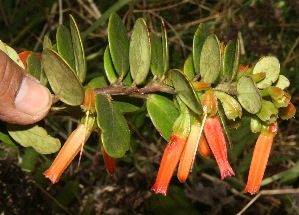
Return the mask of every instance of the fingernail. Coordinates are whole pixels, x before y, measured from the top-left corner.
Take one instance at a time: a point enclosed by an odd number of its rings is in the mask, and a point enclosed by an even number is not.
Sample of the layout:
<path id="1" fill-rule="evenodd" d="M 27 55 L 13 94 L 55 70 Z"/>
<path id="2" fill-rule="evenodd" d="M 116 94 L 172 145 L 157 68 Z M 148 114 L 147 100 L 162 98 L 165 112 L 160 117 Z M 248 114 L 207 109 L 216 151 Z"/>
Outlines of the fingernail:
<path id="1" fill-rule="evenodd" d="M 29 77 L 28 75 L 25 75 L 23 79 L 15 100 L 15 105 L 18 110 L 24 113 L 32 116 L 36 116 L 43 112 L 48 111 L 51 105 L 51 94 L 49 90 L 38 82 L 38 81 L 33 79 L 33 77 Z"/>

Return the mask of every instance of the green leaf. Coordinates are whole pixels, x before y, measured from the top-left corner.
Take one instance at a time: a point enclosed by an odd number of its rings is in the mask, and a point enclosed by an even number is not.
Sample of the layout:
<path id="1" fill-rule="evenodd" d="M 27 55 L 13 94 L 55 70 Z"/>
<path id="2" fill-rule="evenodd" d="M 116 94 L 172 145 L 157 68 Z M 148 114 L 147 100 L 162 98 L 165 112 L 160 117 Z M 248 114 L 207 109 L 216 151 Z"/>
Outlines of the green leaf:
<path id="1" fill-rule="evenodd" d="M 257 82 L 257 87 L 261 89 L 262 89 L 266 88 L 270 86 L 278 79 L 280 71 L 280 65 L 278 60 L 276 57 L 268 56 L 269 57 L 264 57 L 259 60 L 256 64 L 253 69 L 253 74 L 260 73 L 265 73 L 266 75 L 266 76 L 263 80 L 258 83 Z"/>
<path id="2" fill-rule="evenodd" d="M 27 72 L 34 76 L 37 80 L 40 80 L 41 76 L 41 65 L 40 60 L 35 54 L 31 52 L 28 56 L 26 60 L 27 64 Z"/>
<path id="3" fill-rule="evenodd" d="M 46 35 L 44 36 L 43 45 L 43 50 L 47 49 L 51 49 L 52 47 L 52 43 L 48 35 Z"/>
<path id="4" fill-rule="evenodd" d="M 146 102 L 147 108 L 148 113 L 155 127 L 163 138 L 167 141 L 171 140 L 170 139 L 170 136 L 172 132 L 172 127 L 179 114 L 178 110 L 175 107 L 173 102 L 167 98 L 163 96 L 154 94 L 151 94 L 148 98 Z"/>
<path id="5" fill-rule="evenodd" d="M 185 75 L 187 76 L 188 80 L 190 80 L 190 81 L 194 79 L 195 75 L 195 74 L 193 59 L 192 55 L 190 55 L 187 59 L 184 64 L 184 70 L 183 70 Z"/>
<path id="6" fill-rule="evenodd" d="M 167 32 L 165 24 L 163 20 L 161 20 L 162 28 L 162 46 L 163 56 L 164 74 L 168 71 L 169 67 L 169 54 L 168 39 Z"/>
<path id="7" fill-rule="evenodd" d="M 129 148 L 130 144 L 130 133 L 129 128 L 126 121 L 124 117 L 121 113 L 106 96 L 98 94 L 96 97 L 96 103 L 97 121 L 98 125 L 102 132 L 101 137 L 103 145 L 106 151 L 111 157 L 118 158 L 123 157 L 126 152 Z"/>
<path id="8" fill-rule="evenodd" d="M 186 76 L 179 70 L 175 69 L 173 69 L 172 71 L 171 69 L 172 81 L 174 87 L 178 93 L 179 98 L 193 111 L 198 114 L 201 114 L 202 112 L 202 107 L 198 97 L 192 85 L 188 80 Z"/>
<path id="9" fill-rule="evenodd" d="M 236 77 L 239 69 L 240 59 L 240 41 L 238 38 L 236 44 L 235 59 L 233 69 L 232 75 L 230 80 L 234 80 Z"/>
<path id="10" fill-rule="evenodd" d="M 227 80 L 233 80 L 236 75 L 239 62 L 238 41 L 236 44 L 234 41 L 229 41 L 225 48 L 223 60 L 223 77 Z"/>
<path id="11" fill-rule="evenodd" d="M 0 141 L 10 145 L 14 145 L 14 142 L 13 141 L 8 134 L 4 133 L 0 131 Z"/>
<path id="12" fill-rule="evenodd" d="M 200 73 L 200 68 L 201 52 L 205 41 L 209 35 L 209 32 L 205 24 L 203 23 L 201 23 L 196 31 L 194 35 L 193 42 L 193 57 L 195 72 L 196 74 Z"/>
<path id="13" fill-rule="evenodd" d="M 140 109 L 143 104 L 143 101 L 137 98 L 125 96 L 113 96 L 113 100 L 112 102 L 115 108 L 116 107 L 121 113 L 125 113 L 134 112 Z"/>
<path id="14" fill-rule="evenodd" d="M 284 90 L 286 88 L 290 86 L 290 81 L 283 75 L 279 75 L 278 79 L 275 84 L 275 86 L 280 88 Z"/>
<path id="15" fill-rule="evenodd" d="M 5 43 L 3 43 L 0 39 L 0 50 L 7 54 L 12 60 L 22 68 L 25 69 L 24 65 L 20 59 L 17 52 L 12 48 Z"/>
<path id="16" fill-rule="evenodd" d="M 261 101 L 262 99 L 258 89 L 257 88 L 252 78 L 248 76 L 242 76 L 239 80 L 237 86 L 237 91 L 238 93 L 237 97 L 240 103 L 245 110 L 252 114 L 255 114 L 259 112 L 261 108 Z"/>
<path id="17" fill-rule="evenodd" d="M 182 137 L 186 138 L 189 136 L 191 127 L 191 115 L 190 110 L 184 102 L 178 97 L 176 97 L 176 100 L 178 103 L 180 111 L 180 115 L 179 116 L 175 121 L 172 128 L 173 129 L 173 133 Z"/>
<path id="18" fill-rule="evenodd" d="M 108 35 L 109 45 L 111 56 L 114 66 L 115 69 L 117 73 L 118 74 L 123 77 L 125 76 L 129 68 L 129 37 L 128 39 L 127 31 L 121 19 L 116 13 L 112 13 L 110 16 L 108 26 Z"/>
<path id="19" fill-rule="evenodd" d="M 75 63 L 75 58 L 73 46 L 72 41 L 71 34 L 67 27 L 66 27 L 63 25 L 59 25 L 57 29 L 56 37 L 57 45 L 57 49 L 59 54 L 68 64 L 72 69 L 73 71 L 77 71 L 74 69 L 76 68 Z"/>
<path id="20" fill-rule="evenodd" d="M 151 48 L 151 70 L 152 74 L 158 76 L 158 78 L 160 78 L 162 77 L 164 73 L 163 54 L 163 49 L 161 40 L 153 33 L 150 34 Z"/>
<path id="21" fill-rule="evenodd" d="M 97 77 L 93 79 L 89 82 L 88 82 L 87 86 L 93 89 L 98 88 L 100 88 L 108 86 L 107 82 L 105 78 L 106 77 L 101 76 L 99 77 Z"/>
<path id="22" fill-rule="evenodd" d="M 70 15 L 70 24 L 71 36 L 75 60 L 75 70 L 81 83 L 83 83 L 86 77 L 86 62 L 84 48 L 80 32 L 76 23 L 72 15 Z"/>
<path id="23" fill-rule="evenodd" d="M 22 155 L 22 158 L 20 163 L 19 164 L 20 167 L 24 170 L 28 172 L 29 171 L 33 171 L 35 169 L 38 157 L 39 154 L 32 148 L 26 148 L 24 155 Z"/>
<path id="24" fill-rule="evenodd" d="M 110 52 L 109 46 L 107 46 L 104 53 L 104 67 L 106 76 L 109 82 L 112 84 L 116 82 L 118 78 L 117 78 L 116 74 L 111 57 Z"/>
<path id="25" fill-rule="evenodd" d="M 203 45 L 200 57 L 200 72 L 202 80 L 203 81 L 207 83 L 213 83 L 218 79 L 221 69 L 221 53 L 218 39 L 217 39 L 216 35 L 211 35 L 209 36 L 208 36 Z"/>
<path id="26" fill-rule="evenodd" d="M 137 85 L 142 83 L 146 78 L 148 74 L 150 66 L 151 56 L 150 49 L 150 45 L 148 36 L 148 32 L 145 21 L 141 18 L 139 18 L 135 23 L 131 37 L 130 47 L 129 54 L 130 52 L 129 57 L 131 73 L 133 79 Z"/>
<path id="27" fill-rule="evenodd" d="M 52 50 L 47 49 L 42 52 L 42 59 L 45 72 L 50 84 L 52 89 L 58 98 L 63 102 L 69 105 L 75 106 L 79 105 L 83 102 L 84 96 L 84 91 L 82 86 L 76 75 L 70 67 L 57 53 Z"/>
<path id="28" fill-rule="evenodd" d="M 40 127 L 37 125 L 25 125 L 7 124 L 7 127 L 9 135 L 17 142 L 24 147 L 33 147 L 38 153 L 45 154 L 55 153 L 56 152 L 60 149 L 61 145 L 59 139 L 53 137 L 47 134 L 47 132 L 44 128 Z"/>

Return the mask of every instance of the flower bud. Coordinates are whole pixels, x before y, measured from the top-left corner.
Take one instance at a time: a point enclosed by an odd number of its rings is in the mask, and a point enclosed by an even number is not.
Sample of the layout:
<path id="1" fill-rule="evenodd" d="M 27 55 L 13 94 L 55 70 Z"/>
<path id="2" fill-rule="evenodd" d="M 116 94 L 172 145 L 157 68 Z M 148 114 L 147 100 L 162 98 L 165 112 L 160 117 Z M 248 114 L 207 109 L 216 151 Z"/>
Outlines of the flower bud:
<path id="1" fill-rule="evenodd" d="M 223 92 L 217 92 L 215 93 L 217 97 L 220 101 L 222 105 L 226 116 L 229 120 L 233 120 L 234 121 L 237 117 L 241 118 L 242 114 L 242 108 L 238 101 L 236 99 L 229 95 Z"/>
<path id="2" fill-rule="evenodd" d="M 284 120 L 287 120 L 293 118 L 296 112 L 296 109 L 294 105 L 290 102 L 287 107 L 282 107 L 278 109 L 279 113 L 279 117 Z"/>
<path id="3" fill-rule="evenodd" d="M 257 133 L 261 131 L 262 127 L 262 126 L 261 122 L 259 118 L 255 116 L 253 116 L 252 118 L 251 116 L 250 126 L 251 130 L 253 133 Z"/>
<path id="4" fill-rule="evenodd" d="M 276 122 L 276 121 L 278 117 L 278 110 L 271 101 L 262 100 L 262 106 L 260 111 L 256 114 L 262 121 L 268 123 L 266 124 L 270 124 Z"/>
<path id="5" fill-rule="evenodd" d="M 205 82 L 199 81 L 201 82 L 192 82 L 192 84 L 195 90 L 198 91 L 207 90 L 211 88 L 211 84 Z"/>
<path id="6" fill-rule="evenodd" d="M 202 101 L 201 101 L 204 112 L 208 114 L 210 116 L 215 116 L 218 110 L 218 103 L 217 98 L 215 94 L 214 90 L 208 90 L 203 94 L 202 99 Z"/>

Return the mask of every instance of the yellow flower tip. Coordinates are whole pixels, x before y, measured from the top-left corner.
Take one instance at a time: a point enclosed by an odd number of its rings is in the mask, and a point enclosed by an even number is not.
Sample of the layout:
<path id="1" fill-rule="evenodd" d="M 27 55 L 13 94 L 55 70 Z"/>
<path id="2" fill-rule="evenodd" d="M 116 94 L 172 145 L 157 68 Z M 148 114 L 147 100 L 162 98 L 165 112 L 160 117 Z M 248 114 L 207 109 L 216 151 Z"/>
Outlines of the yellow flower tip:
<path id="1" fill-rule="evenodd" d="M 58 182 L 61 176 L 62 172 L 61 173 L 57 173 L 53 171 L 49 168 L 49 169 L 44 172 L 43 175 L 47 178 L 51 180 L 52 184 L 54 184 Z"/>

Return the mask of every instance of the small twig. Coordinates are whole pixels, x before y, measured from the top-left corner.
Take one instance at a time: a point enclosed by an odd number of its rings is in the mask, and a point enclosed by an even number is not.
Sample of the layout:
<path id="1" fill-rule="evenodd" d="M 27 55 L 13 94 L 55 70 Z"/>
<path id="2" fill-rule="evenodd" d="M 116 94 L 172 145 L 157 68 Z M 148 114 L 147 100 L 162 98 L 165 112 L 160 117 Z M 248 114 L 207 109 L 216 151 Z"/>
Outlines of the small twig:
<path id="1" fill-rule="evenodd" d="M 299 192 L 299 188 L 295 189 L 286 189 L 270 190 L 264 190 L 260 191 L 248 204 L 236 215 L 240 215 L 244 213 L 258 198 L 263 195 L 274 195 L 291 194 L 298 194 Z"/>
<path id="2" fill-rule="evenodd" d="M 62 0 L 57 1 L 59 2 L 59 24 L 63 24 L 63 14 L 62 10 L 63 12 Z"/>

